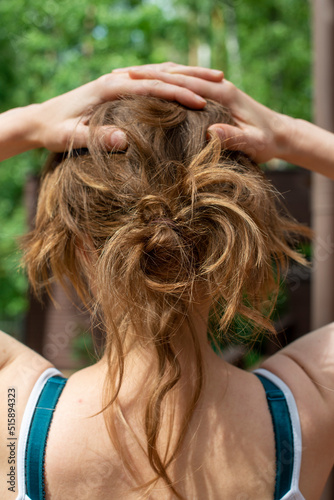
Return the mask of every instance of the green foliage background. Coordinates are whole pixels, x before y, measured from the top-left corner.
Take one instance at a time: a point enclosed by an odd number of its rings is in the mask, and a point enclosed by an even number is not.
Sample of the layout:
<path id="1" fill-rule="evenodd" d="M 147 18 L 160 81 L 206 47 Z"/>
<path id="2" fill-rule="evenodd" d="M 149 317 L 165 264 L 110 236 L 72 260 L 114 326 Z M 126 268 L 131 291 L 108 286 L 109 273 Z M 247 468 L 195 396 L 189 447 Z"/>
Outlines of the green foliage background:
<path id="1" fill-rule="evenodd" d="M 226 76 L 255 98 L 279 111 L 310 120 L 311 106 L 310 4 L 304 0 L 206 0 L 93 0 L 0 0 L 0 111 L 41 101 L 67 91 L 117 67 L 168 60 L 188 64 L 204 64 L 224 70 Z M 22 199 L 23 186 L 28 172 L 38 170 L 45 157 L 45 152 L 34 151 L 6 161 L 0 167 L 0 320 L 16 318 L 23 314 L 26 307 L 26 278 L 18 270 L 19 254 L 14 239 L 24 232 L 26 223 Z"/>

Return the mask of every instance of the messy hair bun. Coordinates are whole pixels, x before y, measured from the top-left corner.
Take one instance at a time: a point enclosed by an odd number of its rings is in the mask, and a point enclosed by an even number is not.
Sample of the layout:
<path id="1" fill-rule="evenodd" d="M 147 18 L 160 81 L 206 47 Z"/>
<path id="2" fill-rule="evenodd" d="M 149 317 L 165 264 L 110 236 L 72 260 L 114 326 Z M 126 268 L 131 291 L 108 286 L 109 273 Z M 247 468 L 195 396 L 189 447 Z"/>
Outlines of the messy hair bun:
<path id="1" fill-rule="evenodd" d="M 176 333 L 181 322 L 188 319 L 189 306 L 202 295 L 214 305 L 223 303 L 223 313 L 220 318 L 220 332 L 226 332 L 237 312 L 252 322 L 255 330 L 274 331 L 269 318 L 277 294 L 280 272 L 290 258 L 303 263 L 303 258 L 290 247 L 293 237 L 305 231 L 278 208 L 276 190 L 264 177 L 258 166 L 242 153 L 224 150 L 217 137 L 207 138 L 207 129 L 211 124 L 219 122 L 231 123 L 230 114 L 220 105 L 211 101 L 200 111 L 190 110 L 179 104 L 150 97 L 130 96 L 121 100 L 99 106 L 91 117 L 91 139 L 88 151 L 74 151 L 65 159 L 60 155 L 53 155 L 46 166 L 43 176 L 35 228 L 25 240 L 25 256 L 30 280 L 36 289 L 49 283 L 53 276 L 63 282 L 68 277 L 86 304 L 95 308 L 103 322 L 106 334 L 106 353 L 109 365 L 109 375 L 106 381 L 105 402 L 109 410 L 115 407 L 122 382 L 125 355 L 133 345 L 151 346 L 157 358 L 157 368 L 149 394 L 144 421 L 148 459 L 157 479 L 162 478 L 178 497 L 167 470 L 186 436 L 186 429 L 201 392 L 203 377 L 201 351 L 196 335 L 192 333 L 193 359 L 198 375 L 175 449 L 165 458 L 157 445 L 162 406 L 183 375 L 176 348 Z M 127 134 L 128 146 L 126 152 L 106 151 L 99 134 L 99 125 L 113 125 L 122 129 Z M 117 442 L 111 417 L 105 417 L 113 441 Z"/>

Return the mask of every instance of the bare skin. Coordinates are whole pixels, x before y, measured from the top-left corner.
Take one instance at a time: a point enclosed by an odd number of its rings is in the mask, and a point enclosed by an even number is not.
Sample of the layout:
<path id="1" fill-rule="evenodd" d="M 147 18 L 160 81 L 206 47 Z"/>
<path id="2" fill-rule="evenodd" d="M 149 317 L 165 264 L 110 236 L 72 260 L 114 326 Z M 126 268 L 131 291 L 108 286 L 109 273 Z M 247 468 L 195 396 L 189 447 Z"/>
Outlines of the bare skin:
<path id="1" fill-rule="evenodd" d="M 197 333 L 203 339 L 202 350 L 209 383 L 205 386 L 202 399 L 192 421 L 184 448 L 175 466 L 173 476 L 186 498 L 219 500 L 223 491 L 227 498 L 273 499 L 275 457 L 272 424 L 262 386 L 253 374 L 242 371 L 230 365 L 214 354 L 204 340 L 206 333 L 203 318 Z M 126 488 L 132 485 L 121 465 L 107 434 L 102 415 L 86 419 L 101 409 L 102 387 L 107 365 L 103 358 L 99 363 L 76 373 L 70 378 L 61 396 L 55 412 L 48 440 L 46 458 L 47 499 L 91 498 L 138 499 L 139 495 L 126 493 Z M 299 340 L 265 362 L 263 366 L 282 378 L 293 391 L 300 415 L 303 439 L 303 449 L 300 488 L 306 499 L 315 500 L 319 498 L 333 462 L 333 369 L 327 349 L 333 341 L 334 325 L 330 325 Z M 38 355 L 1 332 L 3 363 L 0 373 L 0 396 L 3 401 L 7 401 L 7 388 L 15 384 L 17 393 L 17 432 L 19 432 L 23 412 L 32 388 L 38 377 L 51 364 Z M 150 369 L 147 359 L 135 351 L 129 362 L 120 396 L 120 400 L 125 417 L 144 441 L 138 420 L 145 400 L 145 385 Z M 129 434 L 123 433 L 122 438 L 131 446 L 133 458 L 140 464 L 139 469 L 144 479 L 150 479 L 150 470 L 140 450 Z M 6 427 L 1 427 L 0 470 L 7 471 Z M 148 497 L 154 499 L 171 499 L 166 490 L 162 489 Z M 14 498 L 1 480 L 0 493 L 4 500 Z M 0 421 L 6 421 L 6 403 L 0 406 Z M 183 409 L 181 391 L 177 409 L 176 422 Z M 179 336 L 186 340 L 188 332 L 182 331 Z M 199 316 L 193 315 L 199 325 Z M 132 377 L 135 366 L 136 378 Z"/>
<path id="2" fill-rule="evenodd" d="M 260 162 L 273 156 L 297 159 L 302 166 L 333 175 L 332 136 L 318 128 L 275 113 L 254 101 L 221 77 L 223 73 L 211 74 L 207 70 L 181 67 L 168 63 L 162 67 L 120 70 L 112 79 L 111 89 L 118 90 L 110 93 L 109 77 L 42 105 L 11 111 L 0 116 L 0 139 L 3 158 L 37 147 L 43 146 L 56 151 L 63 151 L 72 139 L 76 148 L 87 145 L 88 120 L 77 126 L 80 116 L 95 104 L 120 95 L 120 80 L 128 85 L 127 89 L 172 98 L 199 109 L 203 106 L 194 96 L 203 95 L 229 106 L 238 127 L 219 125 L 213 127 L 232 148 L 244 149 Z M 187 439 L 171 474 L 184 496 L 193 500 L 209 499 L 268 500 L 273 498 L 275 478 L 275 454 L 272 424 L 262 386 L 255 376 L 231 366 L 212 351 L 206 340 L 208 304 L 200 302 L 193 307 L 192 318 L 201 347 L 206 373 L 206 380 L 202 397 L 190 426 Z M 86 418 L 100 410 L 103 383 L 106 372 L 106 361 L 103 357 L 99 363 L 76 373 L 69 379 L 56 408 L 48 440 L 46 459 L 47 500 L 88 499 L 117 499 L 132 500 L 141 498 L 139 493 L 127 493 L 128 488 L 133 485 L 124 470 L 109 438 L 102 415 Z M 334 444 L 334 323 L 298 340 L 265 362 L 263 366 L 283 379 L 294 393 L 301 420 L 303 445 L 300 489 L 307 500 L 318 500 L 333 464 Z M 51 365 L 48 361 L 4 333 L 0 333 L 0 423 L 7 420 L 7 389 L 15 384 L 18 396 L 16 429 L 18 436 L 25 406 L 34 385 L 40 374 Z M 151 359 L 140 350 L 134 350 L 127 361 L 125 375 L 120 397 L 123 414 L 144 442 L 144 438 L 138 419 L 145 403 L 145 384 L 152 369 Z M 151 478 L 151 471 L 140 448 L 127 431 L 120 436 L 131 448 L 133 457 L 144 480 Z M 187 362 L 188 330 L 184 324 L 179 331 L 179 349 L 185 380 L 193 375 Z M 0 426 L 0 473 L 8 471 L 7 425 Z M 184 385 L 176 395 L 176 427 L 183 410 L 187 392 Z M 8 490 L 3 474 L 0 481 L 0 498 L 8 500 L 16 497 Z M 149 498 L 167 500 L 172 497 L 161 484 Z M 124 147 L 124 137 L 114 144 L 109 130 L 104 132 L 109 147 Z M 310 142 L 317 139 L 323 143 L 325 154 L 317 148 L 310 154 Z M 163 442 L 168 418 L 168 407 L 164 413 L 162 437 Z M 63 115 L 54 112 L 62 106 L 69 111 Z M 53 114 L 55 118 L 45 132 L 44 126 Z M 37 125 L 31 133 L 31 120 Z M 277 117 L 279 126 L 271 126 Z M 155 84 L 159 78 L 163 85 Z"/>

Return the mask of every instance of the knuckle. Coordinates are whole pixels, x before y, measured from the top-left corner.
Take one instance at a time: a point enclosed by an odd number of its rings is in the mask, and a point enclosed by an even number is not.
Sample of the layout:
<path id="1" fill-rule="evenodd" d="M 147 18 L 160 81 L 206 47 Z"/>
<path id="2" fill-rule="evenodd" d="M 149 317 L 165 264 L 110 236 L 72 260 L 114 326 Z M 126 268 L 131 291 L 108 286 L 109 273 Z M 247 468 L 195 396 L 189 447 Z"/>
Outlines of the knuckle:
<path id="1" fill-rule="evenodd" d="M 97 82 L 101 84 L 101 86 L 103 86 L 109 83 L 112 79 L 112 75 L 110 74 L 104 74 L 98 78 Z"/>
<path id="2" fill-rule="evenodd" d="M 62 128 L 59 132 L 58 140 L 61 147 L 64 149 L 68 148 L 69 145 L 72 139 L 76 139 L 78 132 L 73 130 L 67 124 L 66 126 Z"/>
<path id="3" fill-rule="evenodd" d="M 147 80 L 142 82 L 141 89 L 140 93 L 150 95 L 154 95 L 158 94 L 162 84 L 159 80 Z"/>
<path id="4" fill-rule="evenodd" d="M 234 98 L 238 90 L 236 86 L 232 83 L 228 81 L 225 81 L 226 87 L 226 92 L 229 98 Z"/>
<path id="5" fill-rule="evenodd" d="M 194 94 L 191 90 L 181 87 L 180 87 L 176 89 L 177 94 L 184 97 L 193 97 L 194 95 Z"/>
<path id="6" fill-rule="evenodd" d="M 158 80 L 152 80 L 151 82 L 151 86 L 156 89 L 157 88 L 161 87 L 162 86 L 162 82 Z"/>
<path id="7" fill-rule="evenodd" d="M 221 90 L 219 90 L 219 94 L 221 94 L 223 98 L 224 103 L 228 104 L 226 105 L 233 104 L 237 99 L 238 90 L 236 86 L 230 82 L 226 80 L 224 82 L 224 80 L 218 84 L 221 86 Z"/>
<path id="8" fill-rule="evenodd" d="M 227 80 L 225 80 L 225 84 L 228 91 L 231 92 L 235 92 L 236 90 L 236 86 L 231 82 Z"/>
<path id="9" fill-rule="evenodd" d="M 97 88 L 97 93 L 103 96 L 105 96 L 107 91 L 115 81 L 114 77 L 110 74 L 105 74 L 100 77 L 96 80 Z"/>

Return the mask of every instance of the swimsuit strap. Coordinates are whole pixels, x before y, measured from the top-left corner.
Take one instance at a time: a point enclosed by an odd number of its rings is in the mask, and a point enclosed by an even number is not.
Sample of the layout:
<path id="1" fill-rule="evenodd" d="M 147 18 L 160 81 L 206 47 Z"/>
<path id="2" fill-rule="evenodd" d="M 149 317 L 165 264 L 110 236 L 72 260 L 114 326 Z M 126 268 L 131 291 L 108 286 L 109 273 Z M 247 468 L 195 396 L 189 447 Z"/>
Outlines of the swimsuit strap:
<path id="1" fill-rule="evenodd" d="M 294 445 L 292 425 L 289 410 L 284 393 L 278 386 L 268 379 L 258 373 L 255 373 L 263 385 L 265 390 L 268 404 L 273 423 L 275 438 L 276 460 L 276 476 L 274 500 L 280 500 L 286 493 L 290 491 L 292 482 L 294 461 Z"/>
<path id="2" fill-rule="evenodd" d="M 39 397 L 32 419 L 27 442 L 25 461 L 26 465 L 26 488 L 28 497 L 34 500 L 41 500 L 45 499 L 44 479 L 44 464 L 46 443 L 50 425 L 53 417 L 53 413 L 59 398 L 66 383 L 67 379 L 59 375 L 48 378 Z"/>

